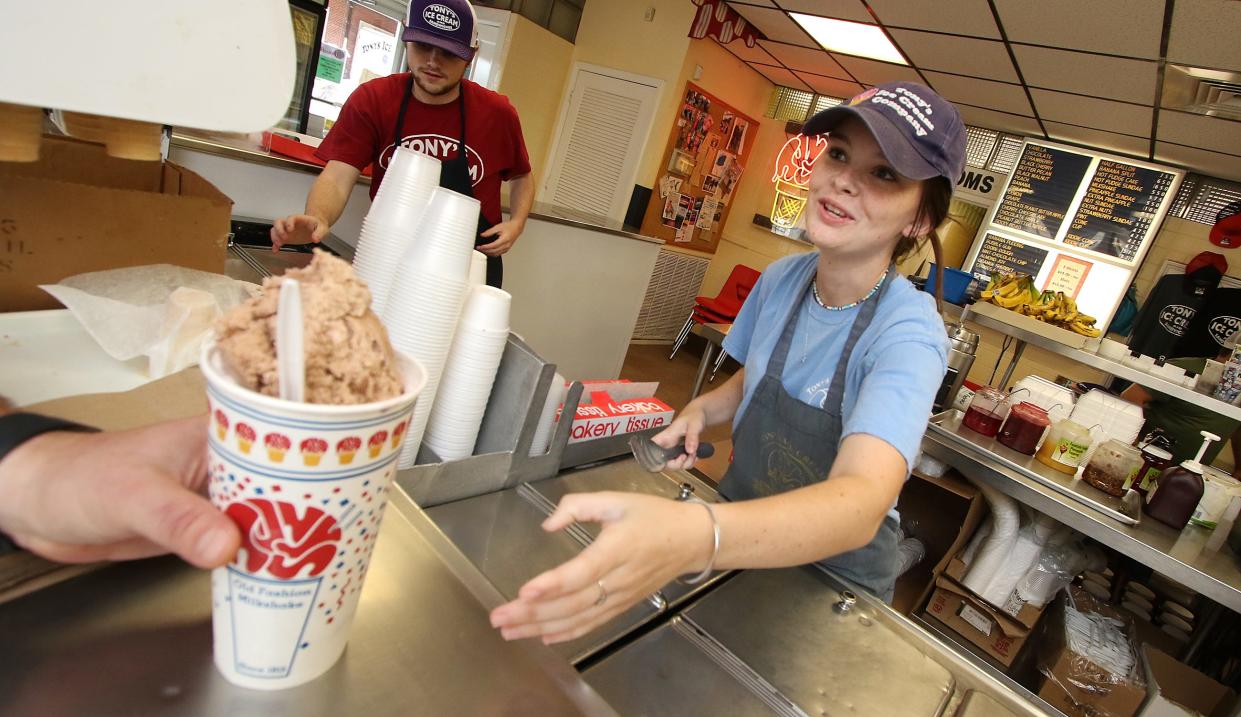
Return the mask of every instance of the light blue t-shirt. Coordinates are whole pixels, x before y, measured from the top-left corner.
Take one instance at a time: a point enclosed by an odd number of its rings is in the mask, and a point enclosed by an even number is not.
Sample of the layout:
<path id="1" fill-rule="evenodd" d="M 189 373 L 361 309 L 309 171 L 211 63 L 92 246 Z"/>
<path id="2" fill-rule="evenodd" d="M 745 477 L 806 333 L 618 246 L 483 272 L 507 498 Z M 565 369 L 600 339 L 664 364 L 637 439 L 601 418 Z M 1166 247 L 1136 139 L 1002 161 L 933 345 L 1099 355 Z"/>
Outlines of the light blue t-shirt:
<path id="1" fill-rule="evenodd" d="M 857 432 L 876 436 L 896 448 L 912 468 L 918 454 L 935 395 L 947 370 L 948 337 L 932 296 L 917 289 L 901 275 L 892 277 L 870 325 L 859 338 L 846 372 L 842 411 L 842 438 Z M 852 324 L 861 307 L 832 312 L 818 305 L 808 291 L 810 278 L 817 267 L 817 251 L 783 258 L 768 266 L 745 301 L 722 347 L 745 367 L 743 398 L 733 422 L 735 431 L 766 369 L 793 302 L 799 302 L 800 319 L 790 345 L 782 382 L 787 391 L 809 405 L 822 407 Z"/>

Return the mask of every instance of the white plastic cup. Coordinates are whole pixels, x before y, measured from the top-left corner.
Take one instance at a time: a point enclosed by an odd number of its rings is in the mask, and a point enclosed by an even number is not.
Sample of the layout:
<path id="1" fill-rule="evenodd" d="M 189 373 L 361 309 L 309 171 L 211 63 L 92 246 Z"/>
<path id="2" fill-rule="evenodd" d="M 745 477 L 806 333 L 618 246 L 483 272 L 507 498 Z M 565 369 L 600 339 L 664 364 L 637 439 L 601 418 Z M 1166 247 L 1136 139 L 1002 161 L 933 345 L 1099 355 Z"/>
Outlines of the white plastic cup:
<path id="1" fill-rule="evenodd" d="M 480 204 L 476 199 L 438 186 L 431 195 L 416 242 L 410 247 L 405 266 L 441 273 L 464 280 L 468 277 L 470 258 L 477 232 Z"/>
<path id="2" fill-rule="evenodd" d="M 486 284 L 487 256 L 481 252 L 474 250 L 471 254 L 468 281 L 468 286 L 481 286 Z"/>
<path id="3" fill-rule="evenodd" d="M 543 455 L 547 453 L 556 422 L 557 410 L 561 405 L 567 395 L 568 387 L 563 376 L 557 372 L 554 376 L 544 403 L 532 442 L 529 454 L 531 457 Z"/>
<path id="4" fill-rule="evenodd" d="M 467 298 L 461 319 L 462 323 L 486 330 L 507 332 L 509 328 L 511 297 L 509 293 L 494 287 L 483 285 L 472 288 Z"/>
<path id="5" fill-rule="evenodd" d="M 386 169 L 384 177 L 375 198 L 376 204 L 391 198 L 398 198 L 424 202 L 428 200 L 432 191 L 438 186 L 442 167 L 440 160 L 406 147 L 397 147 Z"/>
<path id="6" fill-rule="evenodd" d="M 456 460 L 471 456 L 503 353 L 504 341 L 499 342 L 497 350 L 486 345 L 486 340 L 478 341 L 467 326 L 461 326 L 458 330 L 448 357 L 440 387 L 430 414 L 424 439 L 442 460 Z"/>
<path id="7" fill-rule="evenodd" d="M 291 402 L 259 394 L 237 384 L 225 367 L 212 341 L 204 346 L 201 358 L 212 422 L 208 438 L 209 495 L 213 504 L 236 522 L 242 533 L 242 546 L 232 564 L 212 571 L 214 662 L 224 678 L 238 686 L 263 690 L 283 689 L 306 683 L 330 669 L 346 646 L 397 461 L 414 404 L 426 384 L 427 375 L 417 358 L 397 353 L 406 391 L 397 397 L 367 404 L 329 405 Z"/>
<path id="8" fill-rule="evenodd" d="M 352 266 L 358 276 L 367 283 L 372 295 L 372 309 L 378 314 L 382 314 L 386 306 L 388 297 L 402 257 L 414 239 L 414 228 L 404 231 L 372 227 L 364 221 Z"/>

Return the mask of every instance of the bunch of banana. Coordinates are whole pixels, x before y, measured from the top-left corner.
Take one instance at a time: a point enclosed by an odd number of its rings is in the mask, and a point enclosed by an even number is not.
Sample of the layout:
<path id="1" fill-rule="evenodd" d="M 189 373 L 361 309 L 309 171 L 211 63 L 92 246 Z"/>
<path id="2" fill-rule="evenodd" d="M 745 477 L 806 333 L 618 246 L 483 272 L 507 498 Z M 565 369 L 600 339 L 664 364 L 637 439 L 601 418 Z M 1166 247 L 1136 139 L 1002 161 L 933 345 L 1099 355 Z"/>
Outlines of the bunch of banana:
<path id="1" fill-rule="evenodd" d="M 993 275 L 987 287 L 981 294 L 981 299 L 1016 312 L 1088 337 L 1098 337 L 1102 332 L 1095 327 L 1096 319 L 1079 311 L 1074 299 L 1059 291 L 1044 290 L 1040 293 L 1035 287 L 1031 276 L 1023 274 Z"/>
<path id="2" fill-rule="evenodd" d="M 1039 295 L 1035 287 L 1031 276 L 1024 274 L 1007 274 L 1001 275 L 993 274 L 986 288 L 981 293 L 982 300 L 988 301 L 1004 308 L 1013 309 L 1037 299 Z"/>

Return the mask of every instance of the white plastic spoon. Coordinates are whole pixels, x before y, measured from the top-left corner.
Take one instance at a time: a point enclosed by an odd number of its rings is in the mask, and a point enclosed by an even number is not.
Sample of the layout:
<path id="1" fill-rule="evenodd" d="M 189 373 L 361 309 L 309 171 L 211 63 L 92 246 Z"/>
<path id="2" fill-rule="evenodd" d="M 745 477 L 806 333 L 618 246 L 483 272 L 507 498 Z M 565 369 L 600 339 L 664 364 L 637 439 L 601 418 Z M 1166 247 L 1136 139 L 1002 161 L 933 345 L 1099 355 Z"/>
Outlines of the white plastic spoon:
<path id="1" fill-rule="evenodd" d="M 278 304 L 276 345 L 278 376 L 280 398 L 291 401 L 305 402 L 305 362 L 303 314 L 299 282 L 286 277 L 281 284 Z"/>

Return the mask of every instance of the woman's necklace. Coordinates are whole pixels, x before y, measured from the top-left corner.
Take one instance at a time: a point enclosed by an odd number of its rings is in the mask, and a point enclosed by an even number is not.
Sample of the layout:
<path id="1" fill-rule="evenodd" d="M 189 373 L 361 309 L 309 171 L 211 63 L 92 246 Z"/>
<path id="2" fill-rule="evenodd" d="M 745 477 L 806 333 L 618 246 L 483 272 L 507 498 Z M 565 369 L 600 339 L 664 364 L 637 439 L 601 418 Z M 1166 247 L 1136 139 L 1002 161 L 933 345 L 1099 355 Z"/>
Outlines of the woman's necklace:
<path id="1" fill-rule="evenodd" d="M 863 303 L 876 294 L 886 276 L 886 271 L 867 294 L 857 301 L 847 304 L 838 306 L 826 304 L 820 296 L 817 284 L 817 272 L 812 281 L 812 291 L 814 298 L 821 308 L 832 311 L 843 311 L 851 309 Z"/>

